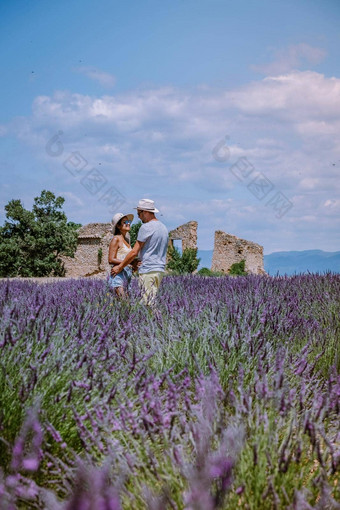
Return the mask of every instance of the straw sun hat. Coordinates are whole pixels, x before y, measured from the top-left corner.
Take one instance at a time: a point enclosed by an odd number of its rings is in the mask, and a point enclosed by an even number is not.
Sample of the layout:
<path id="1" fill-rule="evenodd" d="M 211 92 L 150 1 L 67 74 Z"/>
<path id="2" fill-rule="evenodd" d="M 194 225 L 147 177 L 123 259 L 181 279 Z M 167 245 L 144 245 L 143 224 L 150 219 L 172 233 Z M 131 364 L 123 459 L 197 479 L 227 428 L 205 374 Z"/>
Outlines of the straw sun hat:
<path id="1" fill-rule="evenodd" d="M 111 226 L 112 224 L 111 230 L 114 235 L 115 235 L 116 227 L 119 221 L 124 217 L 125 217 L 132 222 L 134 215 L 132 214 L 130 214 L 116 213 L 113 217 L 111 221 Z"/>
<path id="2" fill-rule="evenodd" d="M 154 201 L 150 199 L 140 199 L 136 208 L 135 206 L 134 209 L 146 211 L 154 213 L 158 213 L 160 211 L 159 210 L 155 208 Z"/>

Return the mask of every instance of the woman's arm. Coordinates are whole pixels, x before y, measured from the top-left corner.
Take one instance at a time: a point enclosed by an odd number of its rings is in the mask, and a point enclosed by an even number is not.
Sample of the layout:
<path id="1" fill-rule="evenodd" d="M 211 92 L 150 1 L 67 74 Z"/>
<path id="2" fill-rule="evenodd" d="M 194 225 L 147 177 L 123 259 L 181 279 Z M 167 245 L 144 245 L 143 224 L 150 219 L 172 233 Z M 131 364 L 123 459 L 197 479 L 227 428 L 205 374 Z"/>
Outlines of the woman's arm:
<path id="1" fill-rule="evenodd" d="M 125 267 L 132 262 L 144 245 L 145 244 L 144 242 L 136 241 L 135 245 L 134 246 L 131 251 L 127 254 L 124 260 L 119 262 L 119 265 L 115 266 L 111 269 L 111 275 L 113 276 L 121 272 L 124 267 Z"/>
<path id="2" fill-rule="evenodd" d="M 119 239 L 116 235 L 111 241 L 109 247 L 108 260 L 109 264 L 116 264 L 114 265 L 120 264 L 121 260 L 117 259 L 117 254 L 119 247 Z"/>

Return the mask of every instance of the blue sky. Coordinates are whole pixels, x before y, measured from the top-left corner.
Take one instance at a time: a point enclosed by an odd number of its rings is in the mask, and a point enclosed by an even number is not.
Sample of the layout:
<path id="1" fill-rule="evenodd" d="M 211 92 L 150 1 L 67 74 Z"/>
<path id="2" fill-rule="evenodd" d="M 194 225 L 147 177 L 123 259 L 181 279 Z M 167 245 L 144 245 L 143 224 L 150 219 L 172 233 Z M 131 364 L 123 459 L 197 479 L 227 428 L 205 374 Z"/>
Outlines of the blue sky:
<path id="1" fill-rule="evenodd" d="M 340 251 L 340 138 L 340 4 L 337 0 L 279 1 L 174 0 L 170 1 L 22 1 L 0 2 L 0 55 L 2 74 L 2 99 L 0 113 L 0 224 L 5 220 L 4 205 L 13 198 L 19 198 L 28 209 L 43 188 L 65 197 L 65 210 L 69 219 L 80 223 L 107 222 L 117 210 L 131 211 L 140 197 L 153 198 L 162 214 L 161 219 L 170 229 L 192 219 L 199 222 L 198 241 L 200 250 L 213 248 L 214 230 L 221 230 L 263 245 L 265 253 L 284 250 L 323 249 L 327 251 Z"/>

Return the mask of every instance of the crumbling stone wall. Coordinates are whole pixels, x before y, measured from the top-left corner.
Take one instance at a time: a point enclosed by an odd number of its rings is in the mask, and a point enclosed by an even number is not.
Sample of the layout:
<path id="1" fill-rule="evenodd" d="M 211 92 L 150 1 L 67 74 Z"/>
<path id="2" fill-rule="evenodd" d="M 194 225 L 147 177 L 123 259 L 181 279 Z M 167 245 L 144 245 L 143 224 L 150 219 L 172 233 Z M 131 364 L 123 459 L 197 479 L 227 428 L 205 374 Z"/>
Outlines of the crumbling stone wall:
<path id="1" fill-rule="evenodd" d="M 109 270 L 108 257 L 108 251 L 110 242 L 112 238 L 111 227 L 111 223 L 90 223 L 80 228 L 78 232 L 78 246 L 74 258 L 68 257 L 62 257 L 65 267 L 67 277 L 86 277 L 93 276 L 101 278 L 105 278 Z M 170 243 L 176 239 L 182 239 L 182 248 L 197 248 L 197 222 L 191 221 L 178 227 L 170 232 Z M 102 252 L 101 262 L 98 256 L 100 248 Z"/>
<path id="2" fill-rule="evenodd" d="M 182 248 L 183 252 L 186 248 L 197 249 L 197 227 L 198 223 L 195 221 L 190 221 L 170 231 L 169 236 L 169 245 L 173 247 L 173 240 L 182 240 Z"/>
<path id="3" fill-rule="evenodd" d="M 67 277 L 82 277 L 95 276 L 101 278 L 105 278 L 108 271 L 109 271 L 108 254 L 109 245 L 112 238 L 111 227 L 111 223 L 90 223 L 80 228 L 78 232 L 78 246 L 74 258 L 68 257 L 63 257 Z M 101 259 L 100 257 L 101 250 Z"/>
<path id="4" fill-rule="evenodd" d="M 265 274 L 263 263 L 263 247 L 258 244 L 237 237 L 222 231 L 216 231 L 215 235 L 213 256 L 211 269 L 214 271 L 221 271 L 227 274 L 232 264 L 245 260 L 245 269 L 247 273 L 254 274 Z"/>
<path id="5" fill-rule="evenodd" d="M 108 251 L 110 242 L 112 238 L 111 227 L 111 223 L 91 223 L 80 228 L 78 232 L 78 246 L 74 258 L 68 257 L 63 257 L 66 271 L 66 277 L 94 277 L 105 278 L 109 270 L 108 257 Z M 227 273 L 233 263 L 245 260 L 245 268 L 248 273 L 255 274 L 265 274 L 263 266 L 263 247 L 257 244 L 226 233 L 222 231 L 216 231 L 215 236 L 214 249 L 211 269 L 214 271 L 222 271 Z M 173 245 L 173 240 L 182 240 L 182 249 L 190 248 L 197 249 L 197 221 L 190 221 L 169 232 L 170 245 Z M 102 253 L 101 262 L 99 259 L 99 249 Z"/>

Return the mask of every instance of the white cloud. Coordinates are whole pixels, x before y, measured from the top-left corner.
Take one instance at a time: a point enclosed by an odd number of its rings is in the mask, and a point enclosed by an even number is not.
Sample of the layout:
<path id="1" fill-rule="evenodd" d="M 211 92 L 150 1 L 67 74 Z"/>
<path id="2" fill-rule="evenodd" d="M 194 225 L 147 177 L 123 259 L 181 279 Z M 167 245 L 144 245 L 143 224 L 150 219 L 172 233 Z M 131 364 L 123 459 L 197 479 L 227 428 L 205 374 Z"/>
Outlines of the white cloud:
<path id="1" fill-rule="evenodd" d="M 80 73 L 97 82 L 105 88 L 113 88 L 116 82 L 116 77 L 111 74 L 103 71 L 95 67 L 81 66 L 76 68 L 76 71 Z"/>
<path id="2" fill-rule="evenodd" d="M 308 71 L 302 72 L 298 71 L 289 74 L 272 77 L 267 77 L 258 82 L 254 82 L 237 91 L 233 91 L 228 94 L 235 107 L 247 114 L 254 115 L 271 115 L 278 119 L 291 121 L 298 124 L 305 119 L 309 122 L 315 120 L 324 122 L 339 121 L 340 111 L 340 78 L 327 78 L 323 75 L 315 72 Z"/>
<path id="3" fill-rule="evenodd" d="M 300 181 L 300 188 L 303 189 L 315 189 L 319 186 L 320 180 L 317 178 L 305 178 Z"/>
<path id="4" fill-rule="evenodd" d="M 327 199 L 324 203 L 322 209 L 324 210 L 326 217 L 334 218 L 332 217 L 340 218 L 340 199 L 336 198 L 330 198 L 332 199 Z M 340 223 L 339 219 L 338 221 L 338 225 Z"/>
<path id="5" fill-rule="evenodd" d="M 91 220 L 105 221 L 106 209 L 97 202 L 95 208 L 81 207 L 90 200 L 97 201 L 77 182 L 77 192 L 70 188 L 77 179 L 64 169 L 63 163 L 70 153 L 77 151 L 89 162 L 86 171 L 94 167 L 100 170 L 109 183 L 117 186 L 132 206 L 142 195 L 163 198 L 168 223 L 175 225 L 193 218 L 198 220 L 206 237 L 211 229 L 218 228 L 265 245 L 267 253 L 270 246 L 282 248 L 284 238 L 291 244 L 286 249 L 313 248 L 313 230 L 317 224 L 328 238 L 330 225 L 338 226 L 338 208 L 329 203 L 339 190 L 340 143 L 338 135 L 340 128 L 340 78 L 328 78 L 316 72 L 306 71 L 265 78 L 238 89 L 222 91 L 204 87 L 191 92 L 170 87 L 166 87 L 98 97 L 59 91 L 52 96 L 38 96 L 34 102 L 32 117 L 19 119 L 11 125 L 12 132 L 36 150 L 37 157 L 58 175 L 69 199 L 89 214 L 104 214 Z M 283 193 L 294 205 L 281 220 L 275 217 L 275 210 L 266 203 L 277 193 Z M 272 185 L 271 194 L 256 197 L 248 186 L 257 174 L 262 174 Z M 44 150 L 47 143 L 58 131 L 62 131 L 63 155 L 57 158 L 50 157 Z M 231 167 L 243 156 L 255 167 L 250 176 L 237 178 Z M 222 139 L 229 146 L 229 159 L 220 162 L 213 158 L 213 150 Z"/>
<path id="6" fill-rule="evenodd" d="M 83 206 L 84 205 L 84 201 L 79 198 L 79 196 L 71 192 L 67 191 L 60 191 L 57 193 L 61 196 L 65 197 L 71 202 L 75 205 L 79 206 Z"/>
<path id="7" fill-rule="evenodd" d="M 327 199 L 324 204 L 325 207 L 329 207 L 331 208 L 336 207 L 340 207 L 340 200 L 338 199 Z"/>
<path id="8" fill-rule="evenodd" d="M 315 65 L 321 62 L 325 58 L 326 54 L 325 50 L 317 47 L 313 47 L 305 43 L 301 43 L 296 45 L 292 45 L 284 49 L 274 50 L 274 59 L 272 62 L 265 64 L 252 66 L 252 69 L 266 75 L 274 75 L 286 73 L 299 68 L 305 64 L 310 64 Z"/>

